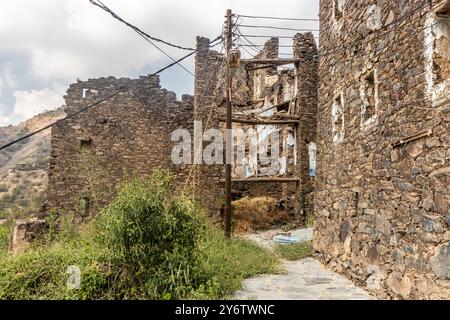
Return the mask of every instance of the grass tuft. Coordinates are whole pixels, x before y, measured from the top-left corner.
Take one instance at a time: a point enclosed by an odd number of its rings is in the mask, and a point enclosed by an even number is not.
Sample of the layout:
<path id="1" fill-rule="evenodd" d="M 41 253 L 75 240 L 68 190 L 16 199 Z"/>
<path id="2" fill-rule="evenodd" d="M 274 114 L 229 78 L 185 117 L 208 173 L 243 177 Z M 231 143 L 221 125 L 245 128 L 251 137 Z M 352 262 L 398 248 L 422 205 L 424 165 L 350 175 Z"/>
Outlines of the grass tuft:
<path id="1" fill-rule="evenodd" d="M 282 258 L 287 260 L 292 261 L 303 259 L 312 256 L 313 252 L 312 244 L 311 240 L 306 242 L 297 243 L 291 244 L 278 244 L 275 248 L 275 252 Z"/>

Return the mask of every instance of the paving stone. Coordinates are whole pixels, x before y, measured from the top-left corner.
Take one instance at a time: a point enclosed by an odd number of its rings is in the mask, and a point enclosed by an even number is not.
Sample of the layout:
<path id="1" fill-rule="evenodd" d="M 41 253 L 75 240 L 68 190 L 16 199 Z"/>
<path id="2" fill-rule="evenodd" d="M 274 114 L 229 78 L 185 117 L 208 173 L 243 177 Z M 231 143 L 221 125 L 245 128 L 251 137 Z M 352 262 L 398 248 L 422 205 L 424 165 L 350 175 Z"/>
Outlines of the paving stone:
<path id="1" fill-rule="evenodd" d="M 375 298 L 364 290 L 356 286 L 349 280 L 342 276 L 323 267 L 320 262 L 312 258 L 306 258 L 298 261 L 289 261 L 283 260 L 283 267 L 285 270 L 285 274 L 260 276 L 245 280 L 243 284 L 243 289 L 235 293 L 234 298 L 245 300 L 263 300 L 267 299 L 280 300 L 371 300 Z M 253 240 L 266 248 L 273 249 L 271 238 L 274 234 L 273 230 L 247 236 L 247 238 Z M 292 233 L 301 234 L 302 230 L 296 230 Z M 305 234 L 310 231 L 304 231 Z"/>

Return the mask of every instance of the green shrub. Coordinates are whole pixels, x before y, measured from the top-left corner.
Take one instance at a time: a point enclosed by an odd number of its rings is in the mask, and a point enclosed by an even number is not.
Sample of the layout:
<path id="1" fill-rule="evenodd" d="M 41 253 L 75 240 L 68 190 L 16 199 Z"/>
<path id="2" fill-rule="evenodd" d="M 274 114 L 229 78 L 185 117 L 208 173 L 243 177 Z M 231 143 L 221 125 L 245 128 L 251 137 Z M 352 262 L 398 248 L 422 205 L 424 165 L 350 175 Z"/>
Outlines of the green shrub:
<path id="1" fill-rule="evenodd" d="M 203 267 L 202 274 L 209 282 L 208 290 L 213 291 L 208 294 L 203 293 L 199 298 L 206 299 L 222 298 L 230 296 L 235 291 L 240 289 L 242 281 L 246 278 L 261 274 L 266 274 L 277 273 L 280 271 L 278 258 L 267 250 L 250 241 L 238 238 L 226 239 L 222 231 L 210 226 L 204 236 L 204 240 L 201 244 L 201 251 L 203 255 Z M 193 297 L 198 298 L 198 296 Z"/>
<path id="2" fill-rule="evenodd" d="M 107 257 L 116 269 L 121 290 L 116 293 L 118 298 L 127 297 L 128 292 L 134 292 L 136 296 L 150 298 L 182 298 L 197 285 L 197 275 L 196 270 L 199 265 L 199 258 L 198 243 L 205 226 L 195 206 L 187 199 L 173 196 L 170 185 L 171 180 L 168 174 L 158 170 L 148 182 L 134 179 L 124 184 L 116 199 L 103 211 L 96 223 L 99 234 L 99 241 L 107 252 Z"/>
<path id="3" fill-rule="evenodd" d="M 2 252 L 6 252 L 8 250 L 10 237 L 11 231 L 9 224 L 4 224 L 6 225 L 0 225 L 0 255 Z"/>
<path id="4" fill-rule="evenodd" d="M 37 243 L 18 256 L 0 255 L 0 299 L 212 299 L 223 298 L 240 288 L 242 279 L 258 274 L 277 271 L 278 260 L 267 251 L 247 241 L 235 239 L 225 239 L 222 232 L 209 225 L 200 209 L 188 198 L 175 196 L 171 189 L 171 178 L 166 172 L 156 171 L 148 181 L 133 179 L 125 183 L 116 198 L 94 221 L 80 229 L 74 228 L 73 217 L 68 216 L 56 226 L 52 215 L 49 234 L 42 243 Z M 66 284 L 68 277 L 67 271 L 69 266 L 77 266 L 81 272 L 81 285 L 79 289 L 69 289 Z"/>

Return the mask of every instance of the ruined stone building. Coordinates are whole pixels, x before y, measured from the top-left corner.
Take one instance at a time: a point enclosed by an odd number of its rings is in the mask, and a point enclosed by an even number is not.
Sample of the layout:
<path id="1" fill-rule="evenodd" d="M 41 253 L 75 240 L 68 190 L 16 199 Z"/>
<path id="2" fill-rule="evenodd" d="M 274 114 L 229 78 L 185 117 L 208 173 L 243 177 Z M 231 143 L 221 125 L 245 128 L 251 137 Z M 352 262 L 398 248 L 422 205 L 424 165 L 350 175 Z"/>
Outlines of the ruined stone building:
<path id="1" fill-rule="evenodd" d="M 304 213 L 310 200 L 314 197 L 315 231 L 315 249 L 324 263 L 384 298 L 425 298 L 450 297 L 450 46 L 450 1 L 398 0 L 320 0 L 320 44 L 318 52 L 312 34 L 297 34 L 293 42 L 293 57 L 287 70 L 280 67 L 277 38 L 270 39 L 259 54 L 251 59 L 241 59 L 240 67 L 233 70 L 232 92 L 234 127 L 247 130 L 252 127 L 266 139 L 278 128 L 281 136 L 281 157 L 276 167 L 268 166 L 266 159 L 246 157 L 245 162 L 233 165 L 233 191 L 236 196 L 272 195 L 282 200 L 286 209 Z M 160 87 L 158 77 L 149 77 L 135 87 L 73 118 L 58 124 L 53 130 L 47 207 L 90 215 L 93 203 L 106 204 L 116 192 L 117 185 L 127 174 L 147 175 L 155 167 L 167 168 L 175 174 L 180 184 L 193 179 L 199 201 L 217 213 L 223 204 L 223 164 L 202 164 L 200 155 L 193 155 L 193 165 L 176 166 L 170 161 L 174 143 L 170 135 L 177 128 L 188 128 L 195 135 L 197 130 L 204 139 L 200 146 L 192 146 L 192 150 L 203 150 L 213 139 L 207 129 L 224 127 L 224 54 L 211 49 L 209 39 L 197 38 L 195 97 L 185 96 L 179 102 L 174 94 Z M 67 113 L 72 114 L 89 104 L 137 81 L 128 79 L 100 78 L 70 85 L 66 98 Z M 245 149 L 246 153 L 251 146 L 244 140 Z M 317 177 L 314 164 L 317 149 Z"/>
<path id="2" fill-rule="evenodd" d="M 450 78 L 450 1 L 392 0 L 322 0 L 320 6 L 321 33 L 320 40 L 318 127 L 318 170 L 315 198 L 315 249 L 321 253 L 322 261 L 361 284 L 367 285 L 382 297 L 419 298 L 450 297 Z"/>
<path id="3" fill-rule="evenodd" d="M 313 34 L 296 34 L 293 40 L 293 59 L 280 59 L 278 54 L 279 50 L 279 43 L 277 38 L 270 39 L 258 55 L 248 60 L 243 59 L 240 67 L 232 71 L 232 100 L 233 130 L 241 129 L 245 132 L 252 128 L 257 133 L 259 145 L 271 149 L 272 133 L 279 132 L 280 142 L 278 163 L 272 163 L 261 156 L 251 158 L 249 150 L 252 146 L 250 139 L 239 141 L 238 137 L 234 137 L 236 154 L 240 146 L 245 157 L 243 163 L 234 163 L 232 174 L 234 197 L 271 195 L 283 201 L 287 210 L 305 213 L 305 201 L 313 189 L 313 178 L 310 169 L 309 150 L 315 146 L 317 93 L 317 50 Z M 224 55 L 209 48 L 209 39 L 199 37 L 197 44 L 195 98 L 195 120 L 202 123 L 204 132 L 211 128 L 225 128 L 225 107 L 224 88 L 225 70 L 223 62 Z M 223 166 L 217 165 L 203 166 L 199 167 L 201 179 L 199 184 L 209 193 L 203 193 L 201 198 L 206 198 L 205 203 L 213 210 L 217 209 L 218 199 L 223 196 Z M 282 69 L 278 66 L 288 63 L 294 66 Z"/>
<path id="4" fill-rule="evenodd" d="M 171 156 L 177 141 L 173 141 L 172 132 L 179 128 L 190 129 L 193 139 L 198 131 L 204 142 L 200 147 L 200 156 L 207 152 L 208 138 L 208 128 L 224 128 L 224 122 L 219 120 L 226 110 L 223 103 L 224 55 L 209 48 L 209 40 L 199 37 L 196 62 L 195 97 L 183 96 L 182 101 L 177 101 L 174 93 L 160 88 L 158 77 L 144 78 L 134 80 L 109 78 L 92 79 L 71 85 L 65 97 L 67 114 L 71 115 L 90 104 L 130 85 L 136 86 L 74 117 L 59 123 L 53 130 L 47 206 L 61 211 L 78 213 L 87 217 L 94 211 L 93 204 L 101 207 L 107 204 L 117 192 L 117 188 L 124 177 L 133 175 L 146 176 L 155 168 L 170 169 L 176 176 L 178 185 L 184 185 L 194 179 L 192 165 L 174 165 Z M 257 183 L 250 186 L 244 182 L 235 184 L 240 196 L 273 194 L 290 200 L 290 208 L 294 210 L 299 207 L 300 197 L 313 191 L 309 170 L 308 149 L 314 141 L 316 127 L 310 116 L 304 118 L 303 114 L 314 114 L 317 103 L 317 51 L 313 35 L 298 35 L 295 39 L 295 68 L 279 72 L 276 65 L 263 65 L 255 71 L 248 70 L 256 65 L 243 66 L 234 76 L 233 93 L 234 113 L 242 116 L 260 113 L 261 119 L 273 116 L 279 121 L 284 119 L 295 126 L 285 126 L 283 140 L 285 144 L 282 163 L 277 163 L 276 172 L 267 172 L 260 160 L 234 166 L 234 177 L 243 179 L 277 175 L 293 179 L 290 187 L 272 183 Z M 195 187 L 200 201 L 214 212 L 219 212 L 223 204 L 223 164 L 209 164 L 200 160 L 201 178 Z M 278 39 L 272 39 L 256 59 L 278 58 Z M 272 125 L 257 126 L 259 131 L 267 131 L 267 138 L 276 128 Z M 195 158 L 192 154 L 196 146 L 192 145 L 189 161 L 195 164 Z M 202 121 L 204 125 L 194 126 L 194 120 Z M 254 100 L 256 105 L 250 106 Z"/>
<path id="5" fill-rule="evenodd" d="M 47 206 L 65 212 L 74 212 L 83 216 L 89 216 L 95 204 L 100 207 L 106 205 L 116 193 L 118 185 L 128 176 L 148 176 L 154 168 L 170 169 L 182 181 L 187 173 L 186 168 L 173 165 L 171 159 L 171 132 L 178 128 L 190 128 L 193 117 L 193 98 L 187 95 L 183 96 L 181 101 L 177 101 L 175 93 L 162 89 L 159 84 L 159 77 L 155 76 L 132 80 L 125 78 L 117 79 L 112 77 L 96 79 L 76 83 L 71 85 L 65 97 L 67 115 L 72 114 L 94 102 L 130 85 L 136 86 L 68 120 L 61 122 L 53 128 L 51 142 L 52 146 L 47 196 L 48 202 Z"/>

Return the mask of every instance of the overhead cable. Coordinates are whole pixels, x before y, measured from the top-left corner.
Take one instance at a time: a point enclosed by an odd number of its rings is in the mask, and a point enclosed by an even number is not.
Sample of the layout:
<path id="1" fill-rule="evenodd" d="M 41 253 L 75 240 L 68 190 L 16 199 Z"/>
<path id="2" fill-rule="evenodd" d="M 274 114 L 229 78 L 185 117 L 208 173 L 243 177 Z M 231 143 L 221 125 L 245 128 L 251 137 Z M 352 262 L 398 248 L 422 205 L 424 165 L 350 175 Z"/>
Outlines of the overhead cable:
<path id="1" fill-rule="evenodd" d="M 153 37 L 149 35 L 140 29 L 127 22 L 121 18 L 99 0 L 89 0 L 92 4 L 100 8 L 109 13 L 116 19 L 122 22 L 131 28 L 143 38 L 152 45 L 158 50 L 170 59 L 175 62 L 176 60 L 161 48 L 155 44 L 152 40 L 161 42 L 176 48 L 191 50 L 196 50 L 191 48 L 185 48 L 174 45 L 162 40 Z M 194 73 L 181 64 L 177 63 L 179 66 L 192 76 L 195 77 Z"/>
<path id="2" fill-rule="evenodd" d="M 136 81 L 134 84 L 133 84 L 114 92 L 106 97 L 99 100 L 87 106 L 72 114 L 68 115 L 64 118 L 56 121 L 39 129 L 19 138 L 4 145 L 0 147 L 0 151 L 1 151 L 11 146 L 29 138 L 39 133 L 56 125 L 74 117 L 100 104 L 101 103 L 106 101 L 136 86 L 140 83 L 146 80 L 147 78 Z M 191 56 L 197 52 L 193 51 L 183 57 L 148 76 L 150 77 L 154 76 L 169 68 Z"/>
<path id="3" fill-rule="evenodd" d="M 187 47 L 180 46 L 158 38 L 152 36 L 143 31 L 139 28 L 126 21 L 119 16 L 110 9 L 99 0 L 89 0 L 92 4 L 100 8 L 109 13 L 116 19 L 123 23 L 137 32 L 142 34 L 146 37 L 154 41 L 160 42 L 172 47 L 184 50 L 194 51 L 196 49 Z"/>
<path id="4" fill-rule="evenodd" d="M 237 16 L 239 17 L 255 19 L 262 19 L 277 20 L 296 21 L 314 21 L 316 22 L 320 20 L 318 19 L 298 18 L 286 18 L 282 17 L 264 16 L 260 16 L 244 15 L 238 14 Z"/>

